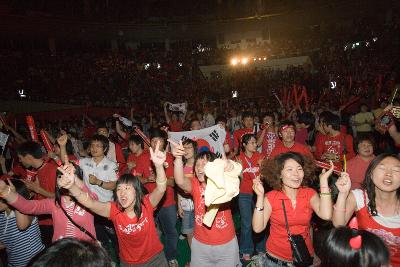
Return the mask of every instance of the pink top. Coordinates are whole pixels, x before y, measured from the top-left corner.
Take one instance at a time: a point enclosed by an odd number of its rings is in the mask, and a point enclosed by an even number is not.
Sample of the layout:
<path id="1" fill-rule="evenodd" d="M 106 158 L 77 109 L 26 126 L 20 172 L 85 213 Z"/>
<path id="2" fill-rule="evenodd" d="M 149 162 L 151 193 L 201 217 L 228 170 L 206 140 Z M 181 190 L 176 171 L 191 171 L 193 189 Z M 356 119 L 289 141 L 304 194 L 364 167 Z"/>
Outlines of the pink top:
<path id="1" fill-rule="evenodd" d="M 47 214 L 51 214 L 54 228 L 54 232 L 52 240 L 53 242 L 64 237 L 73 237 L 79 239 L 92 241 L 92 239 L 73 225 L 65 215 L 59 206 L 55 204 L 55 200 L 50 198 L 38 200 L 27 200 L 21 196 L 18 196 L 17 200 L 13 203 L 9 203 L 22 213 L 36 215 Z M 95 237 L 96 237 L 93 216 L 90 212 L 75 202 L 73 205 L 74 206 L 71 218 L 79 225 L 83 227 Z M 97 195 L 89 192 L 90 196 L 94 199 L 97 199 Z M 62 197 L 61 204 L 67 212 L 67 209 Z M 82 190 L 86 192 L 89 190 L 85 187 Z"/>

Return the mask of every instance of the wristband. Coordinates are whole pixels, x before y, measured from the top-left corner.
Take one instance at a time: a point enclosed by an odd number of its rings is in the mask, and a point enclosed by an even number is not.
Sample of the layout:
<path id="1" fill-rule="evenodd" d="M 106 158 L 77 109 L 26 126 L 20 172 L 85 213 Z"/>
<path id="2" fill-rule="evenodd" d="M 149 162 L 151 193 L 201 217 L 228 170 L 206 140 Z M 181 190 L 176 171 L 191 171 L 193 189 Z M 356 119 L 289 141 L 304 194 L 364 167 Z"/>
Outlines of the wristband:
<path id="1" fill-rule="evenodd" d="M 325 196 L 331 196 L 331 193 L 326 193 L 322 192 L 318 195 L 320 195 L 320 197 Z"/>
<path id="2" fill-rule="evenodd" d="M 163 185 L 167 183 L 167 179 L 166 179 L 162 181 L 161 181 L 157 179 L 156 180 L 156 184 L 159 185 Z"/>
<path id="3" fill-rule="evenodd" d="M 260 207 L 262 208 L 255 206 L 255 210 L 259 211 L 263 211 L 264 209 L 264 207 Z"/>

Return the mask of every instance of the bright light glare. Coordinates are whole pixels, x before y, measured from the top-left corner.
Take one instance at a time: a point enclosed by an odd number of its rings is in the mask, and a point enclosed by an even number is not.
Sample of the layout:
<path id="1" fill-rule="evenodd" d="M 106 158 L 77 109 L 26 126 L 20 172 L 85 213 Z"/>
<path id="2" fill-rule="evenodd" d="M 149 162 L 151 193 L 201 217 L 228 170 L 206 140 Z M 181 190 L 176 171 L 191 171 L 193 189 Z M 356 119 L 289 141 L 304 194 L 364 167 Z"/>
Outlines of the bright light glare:
<path id="1" fill-rule="evenodd" d="M 266 60 L 268 58 L 264 57 L 263 60 Z"/>
<path id="2" fill-rule="evenodd" d="M 241 62 L 244 66 L 245 65 L 248 63 L 248 58 L 242 58 Z"/>
<path id="3" fill-rule="evenodd" d="M 238 64 L 238 60 L 235 58 L 234 58 L 231 60 L 231 64 L 235 66 L 236 65 Z"/>

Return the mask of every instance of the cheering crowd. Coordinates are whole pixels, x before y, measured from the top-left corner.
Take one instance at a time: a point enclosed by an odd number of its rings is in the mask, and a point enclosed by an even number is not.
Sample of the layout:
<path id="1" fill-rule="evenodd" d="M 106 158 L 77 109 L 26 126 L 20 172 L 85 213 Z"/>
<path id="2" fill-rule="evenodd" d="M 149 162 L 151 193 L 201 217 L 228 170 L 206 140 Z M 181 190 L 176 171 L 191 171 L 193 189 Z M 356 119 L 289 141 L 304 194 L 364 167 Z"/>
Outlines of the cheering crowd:
<path id="1" fill-rule="evenodd" d="M 274 51 L 281 56 L 301 55 L 319 46 L 310 56 L 315 66 L 289 66 L 285 70 L 259 69 L 235 71 L 227 76 L 206 78 L 199 74 L 199 63 L 221 63 L 226 54 L 225 49 L 207 50 L 203 55 L 182 44 L 166 52 L 156 48 L 105 54 L 101 51 L 72 54 L 66 53 L 50 54 L 1 51 L 3 62 L 1 83 L 7 91 L 1 93 L 5 100 L 16 100 L 15 88 L 29 85 L 27 100 L 86 105 L 86 110 L 32 114 L 18 121 L 11 115 L 1 117 L 0 246 L 3 250 L 2 261 L 6 266 L 59 266 L 59 262 L 71 266 L 223 266 L 363 266 L 400 266 L 400 161 L 399 94 L 397 63 L 399 59 L 398 25 L 395 21 L 381 26 L 362 20 L 351 31 L 335 39 L 309 37 L 300 41 L 284 40 L 257 49 Z M 180 261 L 179 239 L 183 236 L 190 250 L 190 259 L 186 262 Z M 110 107 L 107 116 L 99 116 L 92 107 Z M 57 120 L 50 119 L 54 114 L 61 115 Z M 233 90 L 240 93 L 232 98 Z M 359 45 L 352 44 L 357 38 Z"/>
<path id="2" fill-rule="evenodd" d="M 166 101 L 164 108 L 164 120 L 140 124 L 116 113 L 106 121 L 95 121 L 86 116 L 84 127 L 77 122 L 73 125 L 60 124 L 38 134 L 33 120 L 28 120 L 29 135 L 22 135 L 3 118 L 2 131 L 10 135 L 1 160 L 3 176 L 0 185 L 2 208 L 0 239 L 7 252 L 8 266 L 24 266 L 36 255 L 55 241 L 70 237 L 91 242 L 98 240 L 109 251 L 103 255 L 118 255 L 114 261 L 119 261 L 121 266 L 178 266 L 178 242 L 177 219 L 181 220 L 181 233 L 185 235 L 191 250 L 190 266 L 239 266 L 243 262 L 262 260 L 264 266 L 290 266 L 298 260 L 292 250 L 285 224 L 286 219 L 292 236 L 301 236 L 306 253 L 302 251 L 305 266 L 348 266 L 399 266 L 400 198 L 400 160 L 395 153 L 400 140 L 396 124 L 387 124 L 385 132 L 374 130 L 382 115 L 394 110 L 390 105 L 370 112 L 365 104 L 360 104 L 360 110 L 350 119 L 351 127 L 345 125 L 336 111 L 305 111 L 297 115 L 268 111 L 261 115 L 254 114 L 256 107 L 245 107 L 243 112 L 231 110 L 228 118 L 217 114 L 209 108 L 195 112 L 184 103 L 179 111 L 171 111 L 174 105 Z M 220 203 L 210 223 L 205 219 L 213 204 L 207 203 L 207 186 L 212 176 L 235 177 L 240 184 L 231 196 Z M 172 140 L 173 133 L 187 130 L 194 134 L 209 129 L 216 125 L 227 134 L 220 141 L 225 153 L 221 159 L 216 159 L 215 148 L 195 138 Z M 235 230 L 233 216 L 235 212 L 240 214 L 240 227 Z M 336 255 L 338 246 L 353 256 Z M 349 228 L 345 227 L 353 216 L 357 221 Z M 322 230 L 327 225 L 321 222 L 331 221 L 328 233 Z M 157 229 L 164 236 L 162 244 Z M 217 194 L 209 188 L 208 194 Z"/>

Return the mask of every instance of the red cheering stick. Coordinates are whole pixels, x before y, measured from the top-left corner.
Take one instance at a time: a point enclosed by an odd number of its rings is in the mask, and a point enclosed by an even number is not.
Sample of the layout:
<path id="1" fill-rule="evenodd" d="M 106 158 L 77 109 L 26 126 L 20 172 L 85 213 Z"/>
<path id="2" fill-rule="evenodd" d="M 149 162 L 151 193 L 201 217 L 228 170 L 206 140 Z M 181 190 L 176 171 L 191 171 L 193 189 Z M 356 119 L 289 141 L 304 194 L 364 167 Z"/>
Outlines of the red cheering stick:
<path id="1" fill-rule="evenodd" d="M 40 134 L 44 146 L 48 153 L 49 152 L 53 152 L 54 150 L 54 148 L 52 144 L 48 138 L 46 133 L 45 130 L 41 129 Z"/>
<path id="2" fill-rule="evenodd" d="M 150 141 L 148 137 L 137 127 L 134 127 L 133 129 L 136 133 L 137 134 L 139 135 L 146 144 L 147 145 L 150 147 L 151 145 L 150 146 Z"/>
<path id="3" fill-rule="evenodd" d="M 317 167 L 328 170 L 331 168 L 331 165 L 327 163 L 316 160 L 313 162 L 315 163 Z M 334 173 L 338 175 L 342 174 L 341 173 L 341 170 L 339 169 L 335 166 L 333 170 Z"/>
<path id="4" fill-rule="evenodd" d="M 26 116 L 26 120 L 29 130 L 32 140 L 36 142 L 39 142 L 38 136 L 36 130 L 35 123 L 33 117 L 29 115 L 30 116 Z"/>

